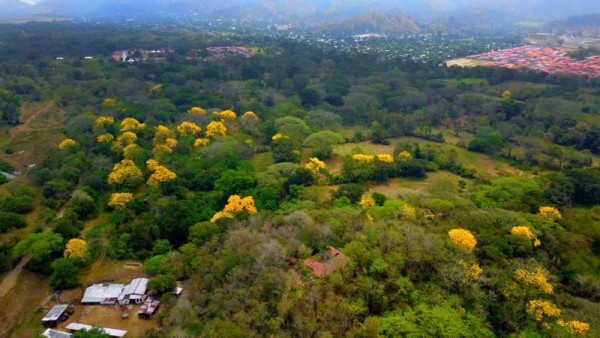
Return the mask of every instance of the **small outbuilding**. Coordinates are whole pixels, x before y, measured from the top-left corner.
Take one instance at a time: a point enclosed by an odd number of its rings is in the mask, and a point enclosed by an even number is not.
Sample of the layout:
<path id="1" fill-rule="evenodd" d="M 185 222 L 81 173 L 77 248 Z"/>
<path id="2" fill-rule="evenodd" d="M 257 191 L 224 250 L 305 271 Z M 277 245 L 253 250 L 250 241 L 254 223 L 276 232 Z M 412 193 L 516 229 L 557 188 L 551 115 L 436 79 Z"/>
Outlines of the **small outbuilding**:
<path id="1" fill-rule="evenodd" d="M 71 338 L 72 336 L 72 334 L 67 332 L 60 331 L 52 329 L 48 329 L 42 333 L 43 338 L 44 337 L 51 338 Z"/>
<path id="2" fill-rule="evenodd" d="M 138 312 L 138 316 L 143 319 L 148 319 L 158 310 L 160 303 L 160 301 L 156 298 L 152 297 L 148 297 L 142 305 L 139 311 Z"/>
<path id="3" fill-rule="evenodd" d="M 58 324 L 58 322 L 66 320 L 70 314 L 68 312 L 69 304 L 60 304 L 52 307 L 48 312 L 43 318 L 42 323 L 44 327 L 56 327 Z"/>

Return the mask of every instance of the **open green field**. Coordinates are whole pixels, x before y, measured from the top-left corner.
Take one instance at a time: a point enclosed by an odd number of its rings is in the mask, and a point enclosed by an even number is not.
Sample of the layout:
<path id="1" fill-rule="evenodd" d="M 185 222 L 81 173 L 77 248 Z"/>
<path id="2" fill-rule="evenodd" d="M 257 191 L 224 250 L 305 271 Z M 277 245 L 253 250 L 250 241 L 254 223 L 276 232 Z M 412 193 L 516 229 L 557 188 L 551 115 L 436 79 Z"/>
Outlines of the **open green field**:
<path id="1" fill-rule="evenodd" d="M 332 172 L 337 173 L 341 171 L 344 156 L 351 154 L 353 148 L 358 147 L 362 149 L 365 154 L 374 155 L 384 153 L 393 153 L 395 145 L 399 143 L 419 144 L 421 148 L 431 147 L 445 151 L 453 149 L 457 152 L 457 161 L 468 168 L 475 168 L 480 175 L 491 177 L 495 177 L 503 175 L 523 175 L 524 173 L 513 166 L 505 160 L 501 158 L 493 157 L 483 154 L 475 153 L 454 145 L 437 143 L 413 137 L 400 137 L 390 139 L 390 145 L 380 145 L 369 142 L 348 143 L 340 145 L 334 147 L 334 154 L 331 160 L 327 161 L 328 167 Z"/>

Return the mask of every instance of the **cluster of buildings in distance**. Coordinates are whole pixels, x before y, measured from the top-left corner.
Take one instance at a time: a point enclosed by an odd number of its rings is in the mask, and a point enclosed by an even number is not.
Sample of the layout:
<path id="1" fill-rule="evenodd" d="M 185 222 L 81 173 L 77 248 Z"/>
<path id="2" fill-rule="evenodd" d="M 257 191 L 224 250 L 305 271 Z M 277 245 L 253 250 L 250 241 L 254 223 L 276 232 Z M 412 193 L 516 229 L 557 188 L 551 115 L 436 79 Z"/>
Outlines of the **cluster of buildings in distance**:
<path id="1" fill-rule="evenodd" d="M 121 50 L 117 50 L 113 51 L 112 55 L 112 59 L 117 62 L 129 63 L 133 63 L 152 60 L 153 61 L 161 61 L 166 59 L 167 55 L 172 54 L 176 51 L 172 48 L 162 48 L 154 50 L 139 49 Z"/>
<path id="2" fill-rule="evenodd" d="M 539 71 L 552 74 L 573 75 L 579 76 L 600 77 L 600 56 L 592 56 L 582 60 L 575 59 L 567 55 L 569 50 L 562 48 L 539 47 L 528 45 L 518 47 L 489 52 L 480 54 L 467 56 L 468 59 L 487 61 L 483 66 L 494 67 L 500 67 L 512 69 L 527 69 Z"/>

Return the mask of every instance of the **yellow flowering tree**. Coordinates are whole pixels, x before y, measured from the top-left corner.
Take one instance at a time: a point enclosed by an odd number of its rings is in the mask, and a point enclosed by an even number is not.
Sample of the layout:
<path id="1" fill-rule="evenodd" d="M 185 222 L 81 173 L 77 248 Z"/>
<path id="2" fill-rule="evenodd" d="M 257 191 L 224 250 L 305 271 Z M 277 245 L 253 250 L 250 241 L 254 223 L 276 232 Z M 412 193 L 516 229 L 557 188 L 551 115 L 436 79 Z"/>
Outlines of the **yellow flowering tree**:
<path id="1" fill-rule="evenodd" d="M 105 98 L 103 101 L 103 106 L 106 107 L 112 107 L 116 105 L 118 101 L 114 98 Z"/>
<path id="2" fill-rule="evenodd" d="M 170 138 L 175 138 L 175 132 L 166 126 L 162 125 L 160 125 L 156 127 L 156 129 L 155 134 L 153 139 L 153 143 L 156 144 L 165 144 L 166 140 Z"/>
<path id="3" fill-rule="evenodd" d="M 511 235 L 518 237 L 524 238 L 530 241 L 531 241 L 533 246 L 536 247 L 540 246 L 541 244 L 540 240 L 535 236 L 529 227 L 525 226 L 515 226 L 511 228 Z"/>
<path id="4" fill-rule="evenodd" d="M 108 143 L 113 141 L 114 140 L 114 136 L 113 135 L 109 133 L 105 133 L 98 136 L 97 139 L 98 143 Z"/>
<path id="5" fill-rule="evenodd" d="M 359 206 L 363 209 L 365 210 L 375 206 L 377 204 L 376 203 L 372 196 L 367 194 L 364 194 L 359 202 Z"/>
<path id="6" fill-rule="evenodd" d="M 548 222 L 554 222 L 558 221 L 562 219 L 562 216 L 560 212 L 556 208 L 548 206 L 541 206 L 539 209 L 538 214 L 541 218 Z"/>
<path id="7" fill-rule="evenodd" d="M 575 335 L 584 335 L 589 331 L 590 327 L 591 326 L 587 323 L 583 322 L 574 320 L 575 321 L 569 321 L 557 320 L 557 324 L 565 328 L 570 334 Z"/>
<path id="8" fill-rule="evenodd" d="M 225 111 L 217 112 L 213 112 L 212 116 L 219 118 L 223 120 L 232 120 L 236 119 L 237 116 L 235 112 L 231 110 L 223 110 Z"/>
<path id="9" fill-rule="evenodd" d="M 240 120 L 242 123 L 243 124 L 247 126 L 255 125 L 258 123 L 259 119 L 257 115 L 253 112 L 251 111 L 247 111 L 241 116 Z"/>
<path id="10" fill-rule="evenodd" d="M 527 313 L 536 321 L 540 322 L 550 320 L 552 320 L 557 317 L 561 315 L 561 310 L 557 306 L 550 302 L 545 300 L 538 300 L 530 300 L 527 307 Z"/>
<path id="11" fill-rule="evenodd" d="M 327 170 L 327 166 L 325 162 L 320 160 L 315 157 L 311 157 L 313 158 L 310 158 L 308 163 L 305 166 L 305 168 L 316 174 L 323 172 Z"/>
<path id="12" fill-rule="evenodd" d="M 205 134 L 207 138 L 211 138 L 221 136 L 225 136 L 227 132 L 227 129 L 223 121 L 211 121 L 207 126 Z"/>
<path id="13" fill-rule="evenodd" d="M 64 150 L 73 147 L 77 145 L 77 142 L 74 140 L 70 138 L 67 138 L 62 141 L 61 142 L 58 146 L 59 149 Z"/>
<path id="14" fill-rule="evenodd" d="M 457 229 L 453 229 L 448 232 L 451 241 L 460 246 L 468 250 L 468 251 L 472 251 L 476 248 L 477 241 L 473 235 L 469 230 L 459 228 Z"/>
<path id="15" fill-rule="evenodd" d="M 88 249 L 87 242 L 82 239 L 74 238 L 69 240 L 67 244 L 64 253 L 64 257 L 67 258 L 79 260 L 84 260 L 87 256 Z"/>
<path id="16" fill-rule="evenodd" d="M 143 176 L 142 172 L 136 165 L 132 160 L 125 159 L 120 162 L 114 165 L 113 170 L 108 177 L 108 183 L 112 185 L 121 185 L 134 186 L 138 184 L 143 180 Z"/>
<path id="17" fill-rule="evenodd" d="M 231 213 L 223 211 L 220 211 L 216 213 L 215 214 L 211 219 L 210 222 L 213 223 L 214 223 L 221 219 L 225 218 L 229 219 L 233 219 L 235 217 Z"/>
<path id="18" fill-rule="evenodd" d="M 272 141 L 278 141 L 282 139 L 283 137 L 284 139 L 284 135 L 280 133 L 278 133 L 272 136 Z"/>
<path id="19" fill-rule="evenodd" d="M 536 271 L 529 271 L 525 269 L 517 269 L 515 272 L 515 277 L 518 281 L 526 286 L 532 287 L 544 293 L 549 294 L 553 294 L 553 286 L 548 282 L 544 273 L 539 267 Z"/>
<path id="20" fill-rule="evenodd" d="M 137 119 L 133 118 L 126 118 L 122 121 L 121 122 L 120 126 L 122 132 L 131 131 L 136 131 L 144 129 L 145 125 L 139 122 Z"/>
<path id="21" fill-rule="evenodd" d="M 201 127 L 196 124 L 192 122 L 186 121 L 183 122 L 177 126 L 177 132 L 181 135 L 189 135 L 194 136 L 201 132 Z"/>
<path id="22" fill-rule="evenodd" d="M 238 195 L 231 195 L 228 199 L 228 201 L 223 210 L 216 213 L 211 220 L 212 224 L 213 223 L 220 219 L 225 218 L 233 218 L 241 213 L 246 212 L 251 215 L 255 214 L 258 212 L 255 206 L 255 202 L 252 196 L 248 196 L 243 198 Z"/>
<path id="23" fill-rule="evenodd" d="M 243 198 L 238 195 L 231 195 L 228 199 L 228 201 L 223 210 L 223 211 L 231 213 L 235 215 L 245 212 L 252 215 L 257 213 L 257 209 L 256 209 L 254 200 L 252 196 L 248 196 Z"/>
<path id="24" fill-rule="evenodd" d="M 388 163 L 389 164 L 394 162 L 393 156 L 390 154 L 378 154 L 377 156 L 377 160 L 384 163 Z"/>
<path id="25" fill-rule="evenodd" d="M 415 208 L 408 204 L 404 204 L 401 210 L 402 215 L 405 219 L 412 220 L 412 221 L 416 220 L 417 216 Z"/>
<path id="26" fill-rule="evenodd" d="M 148 169 L 148 170 L 152 171 L 156 170 L 155 169 L 159 164 L 159 162 L 157 160 L 153 159 L 149 159 L 146 161 L 146 165 Z"/>
<path id="27" fill-rule="evenodd" d="M 147 182 L 149 186 L 157 188 L 162 183 L 168 182 L 176 179 L 178 176 L 167 168 L 161 165 L 157 165 L 154 167 L 153 174 L 149 178 Z"/>
<path id="28" fill-rule="evenodd" d="M 113 117 L 109 116 L 100 116 L 95 120 L 94 127 L 96 128 L 105 127 L 111 125 L 113 125 L 115 121 Z"/>
<path id="29" fill-rule="evenodd" d="M 411 160 L 413 157 L 411 153 L 407 151 L 403 151 L 399 153 L 397 157 L 399 161 L 405 162 Z"/>
<path id="30" fill-rule="evenodd" d="M 206 113 L 207 112 L 203 109 L 199 107 L 193 107 L 188 110 L 188 114 L 195 117 L 200 117 L 205 115 Z"/>
<path id="31" fill-rule="evenodd" d="M 208 145 L 210 143 L 210 139 L 206 138 L 197 138 L 194 143 L 194 147 L 199 147 Z"/>
<path id="32" fill-rule="evenodd" d="M 359 154 L 355 154 L 351 157 L 355 160 L 362 163 L 370 163 L 374 162 L 375 156 L 371 155 Z"/>
<path id="33" fill-rule="evenodd" d="M 128 203 L 130 203 L 133 199 L 133 194 L 131 193 L 113 193 L 107 205 L 113 208 L 117 209 L 121 209 L 126 207 Z"/>
<path id="34" fill-rule="evenodd" d="M 478 281 L 483 272 L 483 270 L 480 265 L 476 262 L 470 263 L 470 264 L 465 261 L 461 259 L 461 260 L 458 261 L 459 266 L 463 269 L 464 273 L 463 283 L 464 282 L 465 283 L 471 282 Z"/>

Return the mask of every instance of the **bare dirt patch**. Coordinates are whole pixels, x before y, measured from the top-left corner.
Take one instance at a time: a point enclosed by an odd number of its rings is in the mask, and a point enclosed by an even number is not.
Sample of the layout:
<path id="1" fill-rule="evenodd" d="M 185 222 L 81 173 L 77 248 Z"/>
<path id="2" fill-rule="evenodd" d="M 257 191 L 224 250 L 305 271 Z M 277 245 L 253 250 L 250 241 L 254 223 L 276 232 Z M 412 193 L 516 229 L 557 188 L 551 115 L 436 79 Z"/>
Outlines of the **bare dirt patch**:
<path id="1" fill-rule="evenodd" d="M 48 296 L 50 292 L 50 288 L 46 279 L 28 271 L 24 270 L 17 277 L 14 286 L 7 291 L 4 296 L 0 297 L 0 333 L 0 337 L 23 337 L 28 336 L 23 332 L 14 332 L 15 329 L 22 324 L 31 315 L 41 315 L 42 311 L 38 311 L 41 300 Z"/>
<path id="2" fill-rule="evenodd" d="M 459 58 L 457 59 L 450 60 L 445 62 L 448 67 L 454 66 L 465 67 L 469 67 L 486 66 L 491 64 L 491 62 L 482 60 L 478 60 L 465 58 Z"/>

